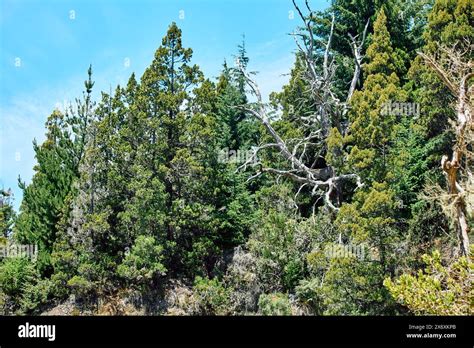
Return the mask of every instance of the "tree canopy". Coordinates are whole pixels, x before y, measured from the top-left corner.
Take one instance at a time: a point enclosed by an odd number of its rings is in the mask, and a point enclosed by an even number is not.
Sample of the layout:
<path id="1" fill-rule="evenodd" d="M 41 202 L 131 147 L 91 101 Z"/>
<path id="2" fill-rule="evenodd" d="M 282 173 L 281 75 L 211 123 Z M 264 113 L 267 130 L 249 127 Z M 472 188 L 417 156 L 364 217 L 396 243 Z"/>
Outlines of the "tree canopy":
<path id="1" fill-rule="evenodd" d="M 0 260 L 0 307 L 4 314 L 37 314 L 65 301 L 74 303 L 74 313 L 89 314 L 312 315 L 382 315 L 415 314 L 465 315 L 472 311 L 472 250 L 470 243 L 474 221 L 474 185 L 473 166 L 474 126 L 472 107 L 473 73 L 474 3 L 468 0 L 404 1 L 338 0 L 319 13 L 292 1 L 301 23 L 292 34 L 297 48 L 287 85 L 270 95 L 270 103 L 266 103 L 254 79 L 244 37 L 236 47 L 235 66 L 222 61 L 219 77 L 208 79 L 193 61 L 193 49 L 182 46 L 184 34 L 175 22 L 170 24 L 153 59 L 140 78 L 133 73 L 126 82 L 93 101 L 94 75 L 89 66 L 82 96 L 65 111 L 53 110 L 45 123 L 46 141 L 33 141 L 36 163 L 31 183 L 18 182 L 24 194 L 18 213 L 13 208 L 11 190 L 0 190 L 0 242 L 38 246 L 38 257 L 6 257 Z M 115 306 L 118 297 L 134 305 Z"/>

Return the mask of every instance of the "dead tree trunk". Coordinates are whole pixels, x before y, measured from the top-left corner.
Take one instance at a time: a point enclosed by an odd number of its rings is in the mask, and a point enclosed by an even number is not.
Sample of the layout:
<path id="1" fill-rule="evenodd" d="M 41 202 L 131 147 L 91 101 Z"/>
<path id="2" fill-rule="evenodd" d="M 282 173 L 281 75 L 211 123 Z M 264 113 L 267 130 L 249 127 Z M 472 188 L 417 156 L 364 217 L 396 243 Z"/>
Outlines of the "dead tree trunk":
<path id="1" fill-rule="evenodd" d="M 311 188 L 311 195 L 321 195 L 327 206 L 335 210 L 339 209 L 333 202 L 337 196 L 338 187 L 345 181 L 354 181 L 359 189 L 363 185 L 360 178 L 356 173 L 342 174 L 336 173 L 333 167 L 325 163 L 321 166 L 314 161 L 312 165 L 305 165 L 304 158 L 309 148 L 318 149 L 320 154 L 324 154 L 327 139 L 330 129 L 341 114 L 345 114 L 348 109 L 347 105 L 350 101 L 360 76 L 363 56 L 362 52 L 368 28 L 368 21 L 361 35 L 350 36 L 355 63 L 353 78 L 347 94 L 346 102 L 341 102 L 333 92 L 336 66 L 331 53 L 331 46 L 334 34 L 335 18 L 333 14 L 327 40 L 324 46 L 321 67 L 317 66 L 314 31 L 314 14 L 309 5 L 308 0 L 305 1 L 307 12 L 306 16 L 293 0 L 293 4 L 304 24 L 304 28 L 296 31 L 293 35 L 303 62 L 304 70 L 302 78 L 308 86 L 304 93 L 313 100 L 315 113 L 308 117 L 301 116 L 307 130 L 304 137 L 285 141 L 273 127 L 270 116 L 263 101 L 257 84 L 240 63 L 239 67 L 252 93 L 257 99 L 256 103 L 238 106 L 242 109 L 252 114 L 265 128 L 272 138 L 273 142 L 254 147 L 252 156 L 240 168 L 255 167 L 259 168 L 257 173 L 248 179 L 250 180 L 266 172 L 288 178 L 300 184 L 296 197 L 304 187 Z M 287 168 L 269 168 L 262 165 L 257 158 L 257 153 L 265 149 L 277 150 L 287 163 Z"/>
<path id="2" fill-rule="evenodd" d="M 472 140 L 472 132 L 474 128 L 472 116 L 472 107 L 470 97 L 474 86 L 469 86 L 469 82 L 474 76 L 472 71 L 473 65 L 472 61 L 464 62 L 463 58 L 468 52 L 459 53 L 453 49 L 442 48 L 447 58 L 438 62 L 432 57 L 419 52 L 426 62 L 436 73 L 456 98 L 456 110 L 457 114 L 455 128 L 455 142 L 451 159 L 446 155 L 442 156 L 441 165 L 446 177 L 450 202 L 454 207 L 455 215 L 454 219 L 459 241 L 461 254 L 468 256 L 470 247 L 469 234 L 469 225 L 467 219 L 466 189 L 463 183 L 463 177 L 472 177 L 471 169 L 469 166 L 469 145 Z"/>

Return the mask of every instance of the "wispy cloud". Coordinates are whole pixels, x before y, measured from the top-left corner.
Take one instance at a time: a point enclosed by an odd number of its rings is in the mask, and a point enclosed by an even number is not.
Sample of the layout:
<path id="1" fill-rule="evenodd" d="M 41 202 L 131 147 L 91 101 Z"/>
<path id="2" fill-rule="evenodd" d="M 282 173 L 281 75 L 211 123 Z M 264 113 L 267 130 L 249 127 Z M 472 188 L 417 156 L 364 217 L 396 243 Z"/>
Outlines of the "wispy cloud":
<path id="1" fill-rule="evenodd" d="M 83 82 L 86 78 L 86 71 L 83 75 L 71 77 L 59 85 L 42 87 L 27 94 L 17 95 L 7 100 L 0 105 L 0 188 L 11 188 L 15 198 L 15 207 L 18 208 L 22 197 L 22 193 L 17 184 L 17 179 L 20 174 L 22 181 L 29 183 L 34 173 L 33 168 L 36 163 L 32 143 L 35 138 L 39 144 L 45 140 L 45 122 L 54 109 L 60 106 L 67 105 L 82 95 Z M 109 92 L 109 86 L 126 83 L 128 77 L 131 72 L 118 65 L 94 75 L 95 84 L 94 93 L 97 100 L 101 90 Z"/>
<path id="2" fill-rule="evenodd" d="M 292 66 L 294 62 L 294 55 L 289 54 L 280 58 L 264 63 L 254 65 L 256 71 L 258 72 L 255 79 L 258 84 L 263 97 L 268 101 L 268 97 L 271 92 L 279 92 L 284 85 L 288 83 Z"/>
<path id="3" fill-rule="evenodd" d="M 28 0 L 2 0 L 0 4 L 0 41 L 2 46 L 0 52 L 0 157 L 0 186 L 11 187 L 15 191 L 17 207 L 21 198 L 21 193 L 17 186 L 18 174 L 28 183 L 31 179 L 35 162 L 32 142 L 35 137 L 41 143 L 44 139 L 44 123 L 57 104 L 72 101 L 81 95 L 88 65 L 92 62 L 95 82 L 94 96 L 97 101 L 100 97 L 100 91 L 114 90 L 117 84 L 125 85 L 133 70 L 139 78 L 152 59 L 154 51 L 159 45 L 166 28 L 171 21 L 177 21 L 183 31 L 183 44 L 194 49 L 193 63 L 199 64 L 207 77 L 212 78 L 219 76 L 224 57 L 230 65 L 241 39 L 241 33 L 245 33 L 247 50 L 250 61 L 249 70 L 258 71 L 256 79 L 266 100 L 271 92 L 280 90 L 287 80 L 293 61 L 294 44 L 288 34 L 297 23 L 288 19 L 289 4 L 282 2 L 263 1 L 252 4 L 253 11 L 248 11 L 248 6 L 237 5 L 233 2 L 196 2 L 192 0 L 184 0 L 179 3 L 163 1 L 160 5 L 147 0 L 98 3 L 73 0 L 64 4 L 49 0 L 39 3 Z M 182 20 L 177 17 L 180 9 L 185 9 L 186 18 Z M 16 56 L 21 58 L 21 68 L 14 65 Z M 73 21 L 69 16 L 70 10 L 75 10 L 76 17 Z M 123 63 L 127 58 L 131 61 L 128 67 Z"/>
<path id="4" fill-rule="evenodd" d="M 35 162 L 34 154 L 32 146 L 32 142 L 35 137 L 40 143 L 43 139 L 44 122 L 49 111 L 44 99 L 30 97 L 28 98 L 16 98 L 7 106 L 0 106 L 0 119 L 1 123 L 0 134 L 0 188 L 12 188 L 15 198 L 15 206 L 18 207 L 21 197 L 21 192 L 17 186 L 17 179 L 21 172 L 22 179 L 30 179 L 33 173 L 33 166 Z"/>

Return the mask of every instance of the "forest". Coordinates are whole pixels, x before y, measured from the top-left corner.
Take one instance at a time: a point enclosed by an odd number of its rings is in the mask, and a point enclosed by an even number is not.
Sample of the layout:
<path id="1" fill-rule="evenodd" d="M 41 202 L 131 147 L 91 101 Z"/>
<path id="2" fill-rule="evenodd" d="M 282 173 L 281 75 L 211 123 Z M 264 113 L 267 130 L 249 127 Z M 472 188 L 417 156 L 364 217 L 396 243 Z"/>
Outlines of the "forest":
<path id="1" fill-rule="evenodd" d="M 223 61 L 219 78 L 207 78 L 193 60 L 193 49 L 183 45 L 187 34 L 171 22 L 143 76 L 130 75 L 127 83 L 94 98 L 94 64 L 84 74 L 84 91 L 67 110 L 52 110 L 45 123 L 45 142 L 33 142 L 36 161 L 32 182 L 17 181 L 24 195 L 18 212 L 13 208 L 11 191 L 6 187 L 0 190 L 0 314 L 10 315 L 470 315 L 474 307 L 472 230 L 474 226 L 474 123 L 473 119 L 474 63 L 474 0 L 335 0 L 323 11 L 312 10 L 311 1 L 287 0 L 295 15 L 294 39 L 296 50 L 288 84 L 265 100 L 256 81 L 244 41 L 236 43 L 234 63 Z M 34 246 L 35 254 L 10 257 L 20 246 Z"/>

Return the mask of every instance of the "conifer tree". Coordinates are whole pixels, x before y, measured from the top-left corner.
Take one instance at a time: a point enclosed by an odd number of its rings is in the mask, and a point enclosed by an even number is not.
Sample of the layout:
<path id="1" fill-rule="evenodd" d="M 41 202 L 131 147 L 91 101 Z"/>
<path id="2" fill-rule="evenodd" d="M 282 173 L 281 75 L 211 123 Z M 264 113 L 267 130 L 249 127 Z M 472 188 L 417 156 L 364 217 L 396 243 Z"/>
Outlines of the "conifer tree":
<path id="1" fill-rule="evenodd" d="M 98 292 L 109 293 L 115 289 L 136 284 L 144 291 L 160 286 L 166 278 L 184 276 L 192 279 L 197 275 L 206 276 L 214 271 L 214 266 L 224 251 L 242 242 L 250 222 L 240 217 L 250 217 L 251 199 L 247 192 L 242 175 L 235 174 L 235 166 L 218 162 L 219 151 L 225 140 L 218 127 L 218 91 L 212 82 L 203 79 L 198 67 L 189 65 L 193 51 L 182 47 L 180 31 L 173 22 L 155 54 L 155 58 L 138 83 L 132 74 L 125 88 L 118 86 L 113 96 L 103 93 L 102 100 L 96 110 L 96 120 L 89 128 L 90 136 L 85 156 L 81 166 L 76 198 L 71 201 L 70 216 L 63 221 L 64 232 L 56 250 L 54 257 L 57 268 L 56 280 L 79 294 L 87 296 L 93 288 Z"/>
<path id="2" fill-rule="evenodd" d="M 411 84 L 415 100 L 422 105 L 422 112 L 418 122 L 424 129 L 426 138 L 433 145 L 429 146 L 437 152 L 436 158 L 448 147 L 447 120 L 454 118 L 454 110 L 450 107 L 454 102 L 454 98 L 433 70 L 425 65 L 422 58 L 418 56 L 414 61 L 410 70 Z M 458 0 L 441 1 L 437 0 L 429 14 L 427 26 L 423 36 L 425 43 L 422 49 L 423 53 L 441 58 L 448 54 L 439 48 L 444 45 L 451 46 L 454 42 L 461 51 L 466 50 L 473 41 L 474 35 L 472 28 L 474 24 L 473 7 L 472 0 Z"/>
<path id="3" fill-rule="evenodd" d="M 393 130 L 397 120 L 397 114 L 387 107 L 392 103 L 405 102 L 406 96 L 399 87 L 399 80 L 395 72 L 396 67 L 393 61 L 394 52 L 391 44 L 390 35 L 386 27 L 386 16 L 382 8 L 374 25 L 374 33 L 372 37 L 372 44 L 368 47 L 367 54 L 368 63 L 363 67 L 367 76 L 361 91 L 355 93 L 352 102 L 352 109 L 349 116 L 350 126 L 345 142 L 349 144 L 350 148 L 348 159 L 349 166 L 358 172 L 364 175 L 365 180 L 369 182 L 376 181 L 381 182 L 387 179 L 390 172 L 388 156 L 389 148 L 393 140 Z"/>
<path id="4" fill-rule="evenodd" d="M 238 106 L 244 105 L 248 102 L 245 77 L 239 69 L 230 68 L 225 61 L 217 85 L 218 94 L 219 122 L 223 122 L 226 132 L 229 132 L 228 139 L 225 144 L 225 147 L 231 150 L 245 150 L 258 143 L 259 133 L 259 126 L 255 119 L 244 110 L 240 109 Z M 238 45 L 238 51 L 235 57 L 236 63 L 244 67 L 248 66 L 249 60 L 245 46 L 245 38 L 243 38 L 242 43 Z"/>
<path id="5" fill-rule="evenodd" d="M 320 315 L 463 314 L 469 312 L 469 272 L 473 262 L 467 257 L 454 258 L 455 228 L 462 242 L 459 249 L 467 256 L 472 226 L 472 105 L 473 0 L 334 0 L 324 12 L 312 11 L 308 1 L 303 8 L 292 1 L 304 26 L 295 28 L 297 51 L 288 84 L 266 104 L 251 73 L 244 39 L 237 48 L 235 69 L 225 63 L 217 81 L 209 80 L 192 61 L 193 51 L 183 45 L 182 31 L 172 22 L 150 64 L 139 79 L 133 73 L 126 84 L 104 93 L 96 106 L 92 99 L 92 68 L 88 72 L 83 98 L 63 112 L 56 110 L 47 118 L 46 142 L 33 145 L 37 162 L 31 184 L 20 183 L 24 195 L 18 218 L 13 210 L 11 192 L 0 191 L 0 245 L 11 239 L 22 244 L 38 244 L 39 261 L 11 258 L 0 260 L 0 309 L 6 313 L 38 313 L 47 305 L 69 298 L 94 313 L 103 311 L 101 303 L 133 294 L 153 313 L 232 314 L 285 314 L 304 313 Z M 419 114 L 404 115 L 396 103 L 417 102 Z M 185 301 L 167 301 L 176 286 L 183 289 Z M 422 251 L 436 247 L 441 250 L 421 257 Z M 150 308 L 158 301 L 171 308 Z M 423 273 L 421 260 L 428 266 Z"/>
<path id="6" fill-rule="evenodd" d="M 385 273 L 393 273 L 396 257 L 395 247 L 399 241 L 399 232 L 395 229 L 396 204 L 394 192 L 390 186 L 394 161 L 390 157 L 390 149 L 394 141 L 394 129 L 399 120 L 393 112 L 384 112 L 384 104 L 391 102 L 404 102 L 406 96 L 399 86 L 399 80 L 395 72 L 396 67 L 393 61 L 393 50 L 389 33 L 386 26 L 386 17 L 383 9 L 381 9 L 374 24 L 374 31 L 371 43 L 367 51 L 368 61 L 364 68 L 367 75 L 361 90 L 354 93 L 351 103 L 349 132 L 345 137 L 337 136 L 337 130 L 333 129 L 332 147 L 338 142 L 334 139 L 339 139 L 339 148 L 347 150 L 347 161 L 335 162 L 336 156 L 328 159 L 341 166 L 337 169 L 357 173 L 364 179 L 364 186 L 355 193 L 351 203 L 343 204 L 335 219 L 335 225 L 339 233 L 339 242 L 358 245 L 363 244 L 368 249 L 364 251 L 374 250 L 375 260 L 365 259 L 340 262 L 336 259 L 330 263 L 327 275 L 330 280 L 323 289 L 336 298 L 342 287 L 329 285 L 332 281 L 340 284 L 342 277 L 346 278 L 343 288 L 352 293 L 359 303 L 358 308 L 344 307 L 336 309 L 340 300 L 333 299 L 328 308 L 330 313 L 346 314 L 346 310 L 358 313 L 380 313 L 393 310 L 389 295 L 382 285 Z M 360 288 L 361 281 L 368 286 L 366 295 Z"/>
<path id="7" fill-rule="evenodd" d="M 408 148 L 412 154 L 408 160 L 415 163 L 411 168 L 422 165 L 422 169 L 411 175 L 407 174 L 413 169 L 407 168 L 401 181 L 416 183 L 412 188 L 412 194 L 425 191 L 424 196 L 429 195 L 433 192 L 433 188 L 438 185 L 445 186 L 443 173 L 440 167 L 440 160 L 443 155 L 451 153 L 451 146 L 453 139 L 453 130 L 449 125 L 456 117 L 455 104 L 457 99 L 433 69 L 426 64 L 419 54 L 413 61 L 409 73 L 410 82 L 406 86 L 411 98 L 420 106 L 421 111 L 419 117 L 414 120 L 413 124 L 414 136 L 418 138 L 416 145 Z M 456 47 L 461 52 L 466 52 L 467 56 L 462 59 L 468 61 L 473 59 L 472 43 L 474 38 L 472 28 L 474 24 L 473 7 L 472 1 L 435 1 L 432 9 L 427 18 L 427 25 L 423 35 L 424 47 L 419 51 L 426 56 L 431 56 L 437 61 L 443 61 L 450 60 L 450 52 L 445 48 Z M 441 241 L 448 244 L 453 244 L 453 240 L 446 237 L 445 231 L 450 228 L 440 206 L 431 200 L 421 199 L 413 199 L 411 207 L 410 233 L 413 243 L 425 246 L 423 251 L 415 249 L 419 252 L 425 252 L 426 245 L 432 246 Z M 424 230 L 418 226 L 425 226 Z"/>
<path id="8" fill-rule="evenodd" d="M 33 143 L 37 164 L 34 168 L 35 172 L 31 184 L 27 185 L 19 179 L 19 184 L 23 192 L 23 198 L 17 223 L 15 225 L 15 238 L 20 242 L 26 244 L 37 244 L 39 249 L 38 266 L 41 273 L 47 276 L 52 272 L 50 256 L 58 231 L 58 224 L 65 208 L 65 202 L 79 173 L 79 165 L 83 157 L 87 136 L 88 126 L 91 120 L 94 105 L 91 99 L 91 95 L 93 84 L 91 66 L 88 70 L 88 79 L 84 84 L 86 90 L 82 100 L 77 99 L 75 109 L 71 106 L 65 113 L 56 110 L 48 117 L 46 139 L 40 146 L 35 140 Z"/>

